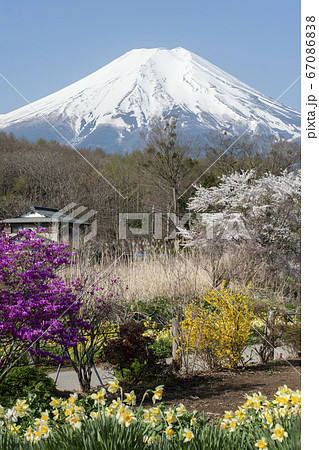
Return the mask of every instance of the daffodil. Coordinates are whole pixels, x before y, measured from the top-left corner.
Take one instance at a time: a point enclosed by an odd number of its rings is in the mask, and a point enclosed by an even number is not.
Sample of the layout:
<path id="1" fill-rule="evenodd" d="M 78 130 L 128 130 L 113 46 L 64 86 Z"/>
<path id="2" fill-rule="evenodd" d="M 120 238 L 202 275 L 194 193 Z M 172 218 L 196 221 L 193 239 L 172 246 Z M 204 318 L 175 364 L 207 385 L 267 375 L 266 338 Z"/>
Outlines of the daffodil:
<path id="1" fill-rule="evenodd" d="M 164 433 L 169 440 L 172 439 L 173 435 L 174 435 L 174 431 L 172 427 L 170 426 L 164 430 Z"/>
<path id="2" fill-rule="evenodd" d="M 41 424 L 39 428 L 40 433 L 41 431 L 42 437 L 47 438 L 49 435 L 50 434 L 50 430 L 48 426 L 44 424 Z"/>
<path id="3" fill-rule="evenodd" d="M 10 408 L 12 409 L 8 409 L 6 414 L 3 416 L 10 422 L 17 422 L 18 419 L 17 412 L 14 408 Z"/>
<path id="4" fill-rule="evenodd" d="M 194 426 L 197 422 L 197 421 L 196 417 L 192 417 L 190 421 L 190 426 Z"/>
<path id="5" fill-rule="evenodd" d="M 68 418 L 68 421 L 71 426 L 75 429 L 80 429 L 82 424 L 79 416 L 75 414 L 74 415 Z"/>
<path id="6" fill-rule="evenodd" d="M 91 395 L 91 397 L 94 401 L 94 404 L 97 405 L 105 405 L 105 397 L 106 391 L 103 387 L 102 389 L 98 391 L 98 392 Z"/>
<path id="7" fill-rule="evenodd" d="M 161 386 L 157 386 L 154 391 L 152 391 L 154 395 L 152 396 L 152 400 L 155 405 L 156 401 L 157 400 L 161 400 L 162 398 L 164 385 L 159 385 Z"/>
<path id="8" fill-rule="evenodd" d="M 59 406 L 61 402 L 61 400 L 59 399 L 57 399 L 53 397 L 51 397 L 51 402 L 49 404 L 50 406 L 55 407 Z"/>
<path id="9" fill-rule="evenodd" d="M 42 438 L 42 434 L 41 431 L 37 430 L 36 430 L 33 435 L 33 439 L 32 442 L 37 442 Z"/>
<path id="10" fill-rule="evenodd" d="M 143 419 L 144 417 L 144 422 L 149 423 L 150 423 L 152 418 L 152 414 L 150 410 L 146 409 L 144 411 Z"/>
<path id="11" fill-rule="evenodd" d="M 229 420 L 233 417 L 233 412 L 231 411 L 226 411 L 224 414 L 224 419 Z"/>
<path id="12" fill-rule="evenodd" d="M 176 409 L 176 413 L 177 417 L 180 417 L 184 415 L 187 411 L 183 404 L 180 404 Z"/>
<path id="13" fill-rule="evenodd" d="M 190 429 L 186 428 L 184 428 L 184 434 L 183 432 L 184 442 L 188 442 L 192 440 L 194 438 L 194 434 L 193 433 Z"/>
<path id="14" fill-rule="evenodd" d="M 53 415 L 53 420 L 56 420 L 54 421 L 58 420 L 60 413 L 59 415 L 59 410 L 57 409 L 55 409 L 52 411 Z"/>
<path id="15" fill-rule="evenodd" d="M 116 400 L 114 399 L 113 399 L 111 404 L 110 405 L 111 408 L 117 409 L 121 404 L 121 400 L 118 396 Z"/>
<path id="16" fill-rule="evenodd" d="M 301 395 L 299 390 L 295 391 L 297 392 L 291 392 L 290 397 L 291 402 L 293 405 L 297 404 L 301 402 Z"/>
<path id="17" fill-rule="evenodd" d="M 157 440 L 157 436 L 144 436 L 143 441 L 146 445 L 150 445 Z"/>
<path id="18" fill-rule="evenodd" d="M 136 417 L 134 416 L 132 411 L 130 409 L 126 409 L 120 416 L 118 420 L 119 424 L 123 424 L 127 427 L 131 425 L 133 423 L 137 421 Z"/>
<path id="19" fill-rule="evenodd" d="M 131 393 L 125 393 L 126 399 L 123 401 L 129 405 L 134 406 L 136 403 L 136 397 L 134 391 L 129 392 Z"/>
<path id="20" fill-rule="evenodd" d="M 110 407 L 109 407 L 105 409 L 105 416 L 108 417 L 112 417 L 114 414 L 114 408 Z"/>
<path id="21" fill-rule="evenodd" d="M 116 393 L 118 391 L 119 387 L 119 381 L 115 376 L 111 382 L 110 382 L 107 390 L 111 393 Z"/>
<path id="22" fill-rule="evenodd" d="M 242 409 L 240 408 L 239 408 L 235 411 L 235 415 L 239 421 L 243 421 L 243 420 L 245 416 L 245 415 Z"/>
<path id="23" fill-rule="evenodd" d="M 271 428 L 273 424 L 273 420 L 274 420 L 272 416 L 271 415 L 267 413 L 266 418 L 265 416 L 267 424 L 270 425 Z"/>
<path id="24" fill-rule="evenodd" d="M 290 394 L 285 392 L 281 392 L 280 395 L 276 395 L 274 400 L 273 403 L 280 405 L 286 405 L 290 400 Z"/>
<path id="25" fill-rule="evenodd" d="M 156 416 L 160 416 L 160 409 L 157 407 L 154 407 L 150 408 L 150 410 L 151 414 Z"/>
<path id="26" fill-rule="evenodd" d="M 288 393 L 288 395 L 291 391 L 285 384 L 284 386 L 280 386 L 278 389 L 277 394 L 286 393 Z"/>
<path id="27" fill-rule="evenodd" d="M 26 402 L 26 400 L 20 400 L 18 399 L 14 408 L 18 417 L 24 417 L 30 410 L 29 406 Z"/>
<path id="28" fill-rule="evenodd" d="M 284 441 L 283 440 L 283 438 L 288 437 L 288 434 L 280 424 L 276 424 L 275 428 L 273 429 L 273 433 L 271 437 L 273 440 L 277 440 L 280 442 Z"/>
<path id="29" fill-rule="evenodd" d="M 264 449 L 268 448 L 268 445 L 266 440 L 264 437 L 262 438 L 255 443 L 255 447 L 259 448 L 260 449 Z"/>
<path id="30" fill-rule="evenodd" d="M 169 423 L 173 423 L 175 419 L 175 417 L 174 410 L 170 408 L 169 409 L 165 411 L 165 417 L 166 415 L 165 420 Z"/>
<path id="31" fill-rule="evenodd" d="M 154 415 L 152 414 L 150 419 L 151 427 L 154 428 L 159 424 L 160 420 L 160 416 L 158 415 Z"/>
<path id="32" fill-rule="evenodd" d="M 66 408 L 64 412 L 66 418 L 67 417 L 68 417 L 72 415 L 74 411 L 74 408 L 70 407 L 72 408 Z"/>
<path id="33" fill-rule="evenodd" d="M 77 393 L 73 393 L 75 394 L 71 394 L 68 400 L 69 405 L 70 404 L 74 404 L 78 398 L 78 397 Z"/>
<path id="34" fill-rule="evenodd" d="M 230 420 L 230 421 L 228 425 L 229 426 L 229 430 L 230 432 L 234 432 L 236 428 L 237 424 L 237 420 L 234 419 Z"/>
<path id="35" fill-rule="evenodd" d="M 49 413 L 46 411 L 42 413 L 41 416 L 41 421 L 43 422 L 47 422 L 49 419 Z"/>
<path id="36" fill-rule="evenodd" d="M 31 427 L 28 427 L 25 432 L 24 436 L 25 436 L 27 441 L 32 442 L 33 440 L 33 429 L 32 431 Z"/>

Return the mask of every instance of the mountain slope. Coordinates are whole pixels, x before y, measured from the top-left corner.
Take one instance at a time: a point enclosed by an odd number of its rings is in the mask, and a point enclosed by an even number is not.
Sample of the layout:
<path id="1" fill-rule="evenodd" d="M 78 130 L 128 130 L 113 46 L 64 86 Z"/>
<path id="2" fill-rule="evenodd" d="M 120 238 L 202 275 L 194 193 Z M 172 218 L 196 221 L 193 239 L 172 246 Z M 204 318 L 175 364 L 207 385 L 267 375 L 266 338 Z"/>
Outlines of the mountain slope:
<path id="1" fill-rule="evenodd" d="M 179 125 L 192 134 L 201 134 L 216 130 L 225 130 L 231 134 L 245 133 L 252 134 L 279 134 L 286 138 L 295 138 L 300 136 L 300 114 L 293 109 L 277 103 L 197 55 L 179 47 L 171 50 L 161 48 L 132 50 L 85 78 L 57 92 L 12 112 L 0 116 L 0 130 L 33 140 L 40 138 L 55 139 L 65 143 L 63 137 L 76 146 L 98 146 L 110 151 L 131 149 L 137 144 L 142 130 L 150 126 L 154 118 L 162 118 L 171 115 L 179 116 Z"/>

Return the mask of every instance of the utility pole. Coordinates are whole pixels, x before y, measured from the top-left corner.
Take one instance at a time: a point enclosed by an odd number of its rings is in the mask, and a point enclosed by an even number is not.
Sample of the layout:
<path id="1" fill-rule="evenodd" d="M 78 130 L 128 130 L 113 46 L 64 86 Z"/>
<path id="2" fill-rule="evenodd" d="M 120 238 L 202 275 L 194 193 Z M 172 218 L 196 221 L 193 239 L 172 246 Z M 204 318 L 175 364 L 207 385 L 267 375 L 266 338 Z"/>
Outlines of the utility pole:
<path id="1" fill-rule="evenodd" d="M 155 234 L 155 205 L 153 205 L 152 208 L 152 213 L 151 211 L 152 216 L 152 220 L 151 233 L 151 246 L 153 246 L 153 242 Z"/>

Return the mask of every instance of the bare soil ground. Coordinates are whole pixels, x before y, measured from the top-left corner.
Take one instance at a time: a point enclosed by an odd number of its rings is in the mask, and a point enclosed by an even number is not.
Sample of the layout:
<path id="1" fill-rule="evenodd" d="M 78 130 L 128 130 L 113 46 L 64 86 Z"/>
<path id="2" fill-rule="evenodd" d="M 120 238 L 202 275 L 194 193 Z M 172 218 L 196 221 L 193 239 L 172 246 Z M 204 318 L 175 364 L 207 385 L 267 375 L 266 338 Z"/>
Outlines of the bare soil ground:
<path id="1" fill-rule="evenodd" d="M 186 408 L 191 411 L 195 409 L 215 419 L 223 415 L 226 410 L 235 410 L 240 405 L 244 403 L 247 395 L 259 391 L 271 400 L 279 387 L 285 384 L 292 389 L 301 389 L 301 365 L 300 360 L 292 360 L 288 361 L 276 361 L 267 365 L 258 365 L 250 366 L 246 369 L 242 371 L 219 371 L 212 374 L 192 376 L 181 376 L 175 379 L 172 383 L 165 387 L 163 399 L 167 406 L 179 403 L 183 403 Z"/>

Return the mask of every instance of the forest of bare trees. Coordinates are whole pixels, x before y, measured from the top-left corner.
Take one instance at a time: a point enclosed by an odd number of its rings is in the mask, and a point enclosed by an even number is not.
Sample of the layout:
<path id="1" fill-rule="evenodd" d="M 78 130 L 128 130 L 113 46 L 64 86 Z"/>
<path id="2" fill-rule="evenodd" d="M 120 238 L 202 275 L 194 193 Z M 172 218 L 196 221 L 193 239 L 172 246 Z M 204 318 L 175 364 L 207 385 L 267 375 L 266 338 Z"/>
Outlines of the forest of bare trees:
<path id="1" fill-rule="evenodd" d="M 76 150 L 53 141 L 47 142 L 40 138 L 35 144 L 0 132 L 0 219 L 20 215 L 32 205 L 61 209 L 72 202 L 98 211 L 98 240 L 110 243 L 116 241 L 118 236 L 118 213 L 123 212 L 149 212 L 175 213 L 182 218 L 186 210 L 188 201 L 194 192 L 193 184 L 209 187 L 218 185 L 221 175 L 228 174 L 238 171 L 254 169 L 260 176 L 268 171 L 278 176 L 284 169 L 290 170 L 300 165 L 300 147 L 298 143 L 271 139 L 261 145 L 258 139 L 251 139 L 246 137 L 236 138 L 224 134 L 208 137 L 205 144 L 188 140 L 176 131 L 176 121 L 157 124 L 145 138 L 140 148 L 130 153 L 120 154 L 106 154 L 100 149 L 91 150 L 83 149 Z"/>

